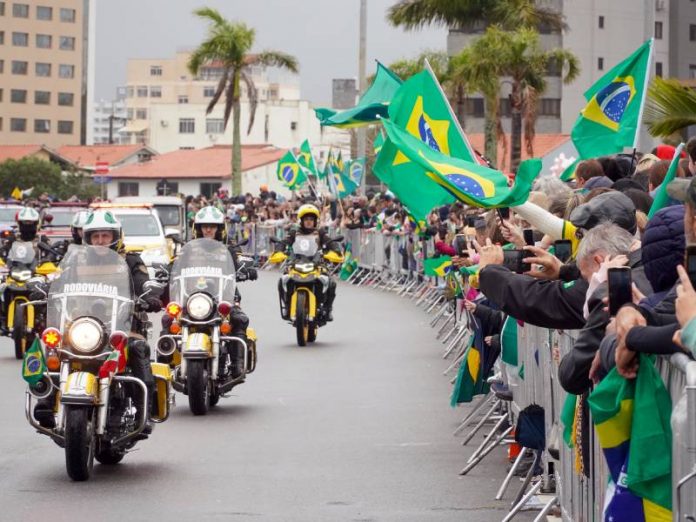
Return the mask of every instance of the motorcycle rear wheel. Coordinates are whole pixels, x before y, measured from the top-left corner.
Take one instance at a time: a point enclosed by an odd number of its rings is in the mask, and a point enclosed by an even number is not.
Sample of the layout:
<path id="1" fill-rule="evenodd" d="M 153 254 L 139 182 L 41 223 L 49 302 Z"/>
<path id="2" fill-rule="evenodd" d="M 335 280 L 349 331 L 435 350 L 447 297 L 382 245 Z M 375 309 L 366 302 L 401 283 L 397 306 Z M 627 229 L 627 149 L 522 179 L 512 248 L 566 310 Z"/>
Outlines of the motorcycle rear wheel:
<path id="1" fill-rule="evenodd" d="M 307 311 L 306 296 L 305 292 L 300 292 L 297 294 L 296 305 L 296 316 L 295 323 L 297 344 L 302 347 L 306 346 L 309 335 L 309 327 L 307 319 Z"/>
<path id="2" fill-rule="evenodd" d="M 65 447 L 66 467 L 68 475 L 73 481 L 84 481 L 88 480 L 93 467 L 94 457 L 94 432 L 92 407 L 66 405 L 65 410 Z"/>
<path id="3" fill-rule="evenodd" d="M 187 390 L 190 410 L 195 415 L 206 415 L 210 406 L 210 385 L 208 377 L 208 373 L 205 367 L 205 360 L 190 360 L 188 364 L 187 373 Z"/>

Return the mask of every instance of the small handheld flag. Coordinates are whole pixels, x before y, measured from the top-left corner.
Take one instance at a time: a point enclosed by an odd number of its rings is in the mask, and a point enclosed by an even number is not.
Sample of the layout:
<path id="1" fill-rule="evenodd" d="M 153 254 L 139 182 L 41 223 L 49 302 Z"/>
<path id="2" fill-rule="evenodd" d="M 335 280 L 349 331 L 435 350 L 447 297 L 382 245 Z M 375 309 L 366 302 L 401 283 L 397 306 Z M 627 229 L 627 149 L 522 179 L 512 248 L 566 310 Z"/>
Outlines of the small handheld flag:
<path id="1" fill-rule="evenodd" d="M 22 376 L 27 383 L 32 387 L 42 379 L 43 375 L 46 370 L 46 366 L 43 351 L 38 336 L 34 341 L 29 349 L 25 352 L 22 369 Z"/>

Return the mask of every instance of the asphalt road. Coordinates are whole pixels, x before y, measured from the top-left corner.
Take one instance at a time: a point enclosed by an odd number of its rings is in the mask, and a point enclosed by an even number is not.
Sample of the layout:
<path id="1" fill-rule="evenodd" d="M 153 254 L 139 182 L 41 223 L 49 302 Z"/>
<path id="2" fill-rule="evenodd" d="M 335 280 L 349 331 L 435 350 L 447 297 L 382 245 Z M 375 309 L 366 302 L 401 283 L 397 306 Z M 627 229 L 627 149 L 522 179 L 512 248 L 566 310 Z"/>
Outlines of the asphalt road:
<path id="1" fill-rule="evenodd" d="M 492 521 L 502 519 L 510 502 L 492 500 L 507 466 L 500 449 L 466 477 L 457 476 L 471 450 L 450 435 L 466 411 L 449 408 L 450 381 L 442 376 L 445 363 L 423 312 L 407 300 L 368 289 L 340 285 L 333 323 L 320 330 L 317 344 L 301 349 L 294 344 L 294 331 L 278 317 L 275 273 L 263 273 L 257 282 L 242 284 L 243 305 L 259 335 L 259 363 L 256 371 L 205 417 L 192 417 L 185 397 L 179 394 L 173 414 L 115 468 L 96 465 L 90 482 L 73 484 L 66 476 L 63 451 L 46 437 L 33 432 L 23 417 L 24 385 L 8 339 L 0 339 L 0 521 L 71 521 L 89 516 L 95 520 L 240 521 L 350 521 L 363 522 Z"/>

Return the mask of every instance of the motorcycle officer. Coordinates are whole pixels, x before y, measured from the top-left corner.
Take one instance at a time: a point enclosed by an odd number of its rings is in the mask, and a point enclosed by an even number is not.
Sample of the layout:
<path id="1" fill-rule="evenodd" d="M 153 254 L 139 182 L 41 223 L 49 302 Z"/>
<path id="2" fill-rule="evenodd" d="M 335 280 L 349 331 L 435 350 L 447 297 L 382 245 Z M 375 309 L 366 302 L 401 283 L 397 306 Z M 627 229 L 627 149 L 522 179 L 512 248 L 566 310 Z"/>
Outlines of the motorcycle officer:
<path id="1" fill-rule="evenodd" d="M 284 251 L 292 246 L 298 233 L 302 235 L 316 235 L 317 237 L 319 246 L 324 252 L 331 251 L 341 254 L 341 249 L 338 243 L 330 238 L 326 228 L 318 227 L 320 217 L 320 213 L 316 206 L 309 204 L 303 204 L 297 211 L 298 223 L 290 228 L 285 239 L 281 241 Z M 325 319 L 328 321 L 333 321 L 332 310 L 336 295 L 336 282 L 329 276 L 329 285 L 324 300 L 324 307 Z M 278 285 L 281 298 L 284 302 L 285 296 L 281 281 Z"/>

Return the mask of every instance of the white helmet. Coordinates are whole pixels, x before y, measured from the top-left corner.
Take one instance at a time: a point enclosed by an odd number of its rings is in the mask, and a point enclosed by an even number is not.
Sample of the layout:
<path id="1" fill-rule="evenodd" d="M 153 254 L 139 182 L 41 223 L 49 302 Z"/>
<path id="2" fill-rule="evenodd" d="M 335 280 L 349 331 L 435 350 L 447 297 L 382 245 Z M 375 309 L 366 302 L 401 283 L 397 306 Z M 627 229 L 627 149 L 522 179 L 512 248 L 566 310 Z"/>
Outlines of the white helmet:
<path id="1" fill-rule="evenodd" d="M 20 222 L 29 223 L 34 223 L 38 224 L 40 217 L 38 212 L 34 208 L 30 207 L 24 207 L 17 213 L 16 220 L 19 224 Z"/>
<path id="2" fill-rule="evenodd" d="M 201 228 L 204 225 L 215 225 L 217 228 L 215 239 L 219 241 L 225 241 L 227 235 L 226 233 L 225 218 L 224 214 L 217 208 L 213 206 L 206 206 L 198 211 L 194 218 L 193 227 L 193 238 L 202 238 L 203 236 Z"/>
<path id="3" fill-rule="evenodd" d="M 107 246 L 117 251 L 121 250 L 122 242 L 122 228 L 121 224 L 116 218 L 111 211 L 98 209 L 88 215 L 83 227 L 83 240 L 85 244 L 92 245 L 91 238 L 93 232 L 106 230 L 114 232 L 113 237 L 113 241 Z"/>
<path id="4" fill-rule="evenodd" d="M 71 225 L 71 234 L 75 243 L 80 245 L 82 242 L 82 237 L 79 232 L 82 230 L 87 219 L 90 214 L 89 210 L 81 210 L 76 212 L 73 218 Z"/>

